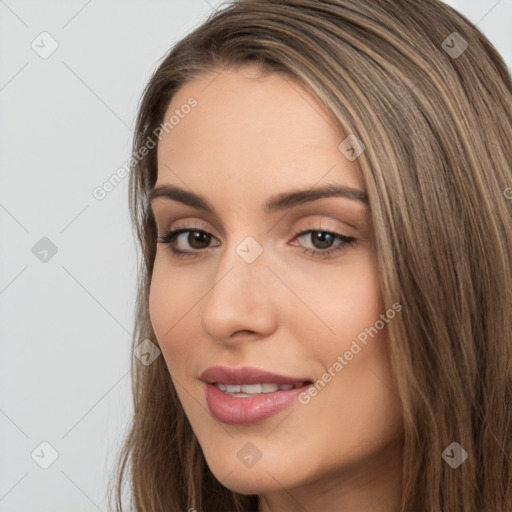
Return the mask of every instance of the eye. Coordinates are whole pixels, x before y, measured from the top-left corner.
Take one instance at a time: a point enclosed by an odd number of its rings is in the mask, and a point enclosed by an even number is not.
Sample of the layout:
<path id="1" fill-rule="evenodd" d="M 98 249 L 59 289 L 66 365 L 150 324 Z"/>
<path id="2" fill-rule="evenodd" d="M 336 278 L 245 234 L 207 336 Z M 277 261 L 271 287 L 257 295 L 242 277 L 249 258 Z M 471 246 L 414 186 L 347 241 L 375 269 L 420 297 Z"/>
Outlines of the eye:
<path id="1" fill-rule="evenodd" d="M 313 245 L 316 249 L 302 247 L 303 252 L 320 257 L 325 257 L 346 249 L 348 245 L 356 241 L 355 238 L 351 237 L 333 231 L 329 231 L 319 228 L 303 231 L 295 235 L 296 238 L 300 238 L 308 236 Z M 339 240 L 339 244 L 333 245 L 336 240 Z"/>
<path id="2" fill-rule="evenodd" d="M 217 240 L 211 234 L 201 229 L 193 227 L 184 227 L 178 229 L 169 231 L 164 235 L 157 238 L 157 243 L 162 243 L 169 246 L 174 256 L 179 257 L 194 257 L 199 256 L 209 247 L 212 240 Z M 301 247 L 302 251 L 315 256 L 326 257 L 332 254 L 346 249 L 349 244 L 354 243 L 357 239 L 332 231 L 328 231 L 319 227 L 299 232 L 294 235 L 294 240 L 309 236 L 314 248 Z M 185 249 L 177 247 L 180 243 L 189 245 Z M 334 244 L 337 239 L 338 244 Z"/>
<path id="3" fill-rule="evenodd" d="M 204 252 L 204 249 L 208 247 L 211 240 L 215 238 L 209 233 L 198 228 L 190 227 L 185 227 L 167 232 L 164 236 L 159 236 L 157 240 L 158 243 L 162 243 L 169 246 L 173 254 L 179 257 L 194 256 L 198 256 L 197 250 L 198 251 Z M 185 250 L 176 247 L 179 242 L 188 243 L 192 250 L 185 249 Z"/>

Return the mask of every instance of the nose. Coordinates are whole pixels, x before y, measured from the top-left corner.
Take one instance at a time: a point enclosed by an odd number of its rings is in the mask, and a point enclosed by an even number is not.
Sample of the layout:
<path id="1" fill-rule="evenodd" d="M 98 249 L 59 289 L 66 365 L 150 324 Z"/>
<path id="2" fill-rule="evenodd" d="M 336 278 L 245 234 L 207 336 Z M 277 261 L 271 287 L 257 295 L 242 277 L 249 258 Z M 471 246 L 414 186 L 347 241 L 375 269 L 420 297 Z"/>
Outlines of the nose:
<path id="1" fill-rule="evenodd" d="M 253 261 L 244 258 L 243 252 L 238 252 L 233 247 L 226 250 L 220 257 L 216 272 L 211 273 L 213 277 L 210 290 L 202 303 L 201 320 L 203 329 L 215 342 L 227 345 L 238 343 L 243 339 L 259 339 L 270 335 L 276 328 L 276 321 L 278 308 L 276 303 L 277 293 L 275 275 L 268 269 L 264 251 Z"/>

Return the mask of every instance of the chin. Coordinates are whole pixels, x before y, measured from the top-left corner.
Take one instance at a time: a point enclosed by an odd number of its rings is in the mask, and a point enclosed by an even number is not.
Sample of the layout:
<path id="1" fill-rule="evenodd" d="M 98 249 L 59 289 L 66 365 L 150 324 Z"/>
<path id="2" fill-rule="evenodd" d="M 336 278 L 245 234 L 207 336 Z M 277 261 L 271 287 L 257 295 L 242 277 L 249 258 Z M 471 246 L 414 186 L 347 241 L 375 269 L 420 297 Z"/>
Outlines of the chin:
<path id="1" fill-rule="evenodd" d="M 256 468 L 252 468 L 240 471 L 233 469 L 231 474 L 225 477 L 226 472 L 223 474 L 212 471 L 215 477 L 227 488 L 237 493 L 246 495 L 261 494 L 282 490 L 283 486 L 280 482 L 281 479 L 278 476 L 278 482 L 271 476 L 274 472 L 266 473 L 265 469 L 261 469 L 256 472 Z"/>
<path id="2" fill-rule="evenodd" d="M 241 494 L 262 494 L 276 492 L 306 484 L 312 479 L 311 464 L 302 464 L 297 461 L 292 460 L 287 453 L 271 453 L 265 449 L 265 455 L 252 466 L 247 467 L 238 459 L 237 454 L 240 450 L 239 446 L 234 450 L 215 451 L 207 456 L 206 460 L 211 471 L 220 483 L 229 489 Z M 246 440 L 240 443 L 241 448 L 246 445 Z M 232 452 L 235 460 L 228 458 Z M 297 467 L 301 464 L 302 470 Z"/>

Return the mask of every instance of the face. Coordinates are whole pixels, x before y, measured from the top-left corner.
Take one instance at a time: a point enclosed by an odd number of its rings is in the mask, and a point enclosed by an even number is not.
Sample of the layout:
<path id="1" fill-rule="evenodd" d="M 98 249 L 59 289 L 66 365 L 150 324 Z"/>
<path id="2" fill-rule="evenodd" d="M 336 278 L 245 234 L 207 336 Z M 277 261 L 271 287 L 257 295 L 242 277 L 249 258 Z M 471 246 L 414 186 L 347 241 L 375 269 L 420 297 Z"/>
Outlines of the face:
<path id="1" fill-rule="evenodd" d="M 345 138 L 322 105 L 311 94 L 290 79 L 274 74 L 260 77 L 252 66 L 203 75 L 182 87 L 174 97 L 165 116 L 166 121 L 178 110 L 179 119 L 158 145 L 158 178 L 151 203 L 160 235 L 150 290 L 150 314 L 153 328 L 181 402 L 213 473 L 225 486 L 242 493 L 261 494 L 304 487 L 383 470 L 391 448 L 401 433 L 401 419 L 386 350 L 386 327 L 402 306 L 387 311 L 382 308 L 365 185 L 357 163 L 337 148 Z M 331 186 L 331 196 L 313 196 L 312 191 Z"/>

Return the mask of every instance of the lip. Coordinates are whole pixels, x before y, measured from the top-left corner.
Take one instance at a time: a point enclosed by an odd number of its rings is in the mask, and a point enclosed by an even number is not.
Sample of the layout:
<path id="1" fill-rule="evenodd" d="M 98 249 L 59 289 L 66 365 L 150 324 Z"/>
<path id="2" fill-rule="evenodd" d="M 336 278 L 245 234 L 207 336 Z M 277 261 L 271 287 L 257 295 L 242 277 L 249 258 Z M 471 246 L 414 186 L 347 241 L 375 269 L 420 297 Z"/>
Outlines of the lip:
<path id="1" fill-rule="evenodd" d="M 214 383 L 218 382 L 226 384 L 238 385 L 264 383 L 287 384 L 294 384 L 298 382 L 310 382 L 310 378 L 300 377 L 289 377 L 262 370 L 252 367 L 246 367 L 234 368 L 217 365 L 209 368 L 201 374 L 200 379 L 207 383 Z"/>
<path id="2" fill-rule="evenodd" d="M 202 373 L 200 378 L 205 384 L 206 401 L 211 414 L 220 422 L 232 425 L 248 425 L 262 422 L 298 401 L 298 396 L 312 384 L 311 379 L 300 377 L 289 377 L 250 367 L 232 368 L 221 366 L 213 366 Z M 214 383 L 235 384 L 239 385 L 263 383 L 286 384 L 294 384 L 298 382 L 306 382 L 302 387 L 260 394 L 248 397 L 238 397 L 229 395 L 220 390 Z"/>

